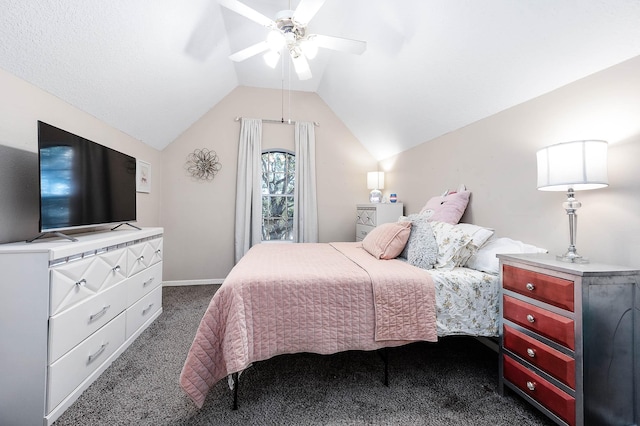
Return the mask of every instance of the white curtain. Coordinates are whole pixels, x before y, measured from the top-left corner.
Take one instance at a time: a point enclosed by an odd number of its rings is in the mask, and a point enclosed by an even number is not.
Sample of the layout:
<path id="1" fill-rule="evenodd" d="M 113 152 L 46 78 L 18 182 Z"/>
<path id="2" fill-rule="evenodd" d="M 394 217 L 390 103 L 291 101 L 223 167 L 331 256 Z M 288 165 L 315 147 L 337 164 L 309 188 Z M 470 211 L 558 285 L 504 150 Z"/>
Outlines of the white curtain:
<path id="1" fill-rule="evenodd" d="M 315 141 L 314 124 L 309 122 L 296 122 L 295 127 L 295 138 L 296 170 L 294 194 L 294 242 L 300 242 L 313 243 L 318 242 L 318 229 L 316 183 L 315 150 Z"/>
<path id="2" fill-rule="evenodd" d="M 238 156 L 236 201 L 235 236 L 235 258 L 236 264 L 252 246 L 261 242 L 262 222 L 261 179 L 262 172 L 261 163 L 262 120 L 256 119 L 248 119 L 242 118 L 241 125 Z"/>

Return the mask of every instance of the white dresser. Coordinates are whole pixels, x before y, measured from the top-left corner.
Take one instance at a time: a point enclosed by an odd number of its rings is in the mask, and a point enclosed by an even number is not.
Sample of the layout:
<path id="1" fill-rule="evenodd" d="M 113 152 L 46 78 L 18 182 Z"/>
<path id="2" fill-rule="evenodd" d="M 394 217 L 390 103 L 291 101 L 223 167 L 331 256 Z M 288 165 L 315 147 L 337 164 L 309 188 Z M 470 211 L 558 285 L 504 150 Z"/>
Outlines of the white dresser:
<path id="1" fill-rule="evenodd" d="M 370 204 L 357 204 L 356 227 L 356 241 L 362 241 L 371 230 L 382 223 L 395 222 L 403 215 L 403 203 L 372 203 Z"/>
<path id="2" fill-rule="evenodd" d="M 63 413 L 80 395 L 162 312 L 162 228 L 146 228 L 141 230 L 117 230 L 74 235 L 79 241 L 73 242 L 58 239 L 0 245 L 0 378 L 0 425 L 49 425 Z"/>

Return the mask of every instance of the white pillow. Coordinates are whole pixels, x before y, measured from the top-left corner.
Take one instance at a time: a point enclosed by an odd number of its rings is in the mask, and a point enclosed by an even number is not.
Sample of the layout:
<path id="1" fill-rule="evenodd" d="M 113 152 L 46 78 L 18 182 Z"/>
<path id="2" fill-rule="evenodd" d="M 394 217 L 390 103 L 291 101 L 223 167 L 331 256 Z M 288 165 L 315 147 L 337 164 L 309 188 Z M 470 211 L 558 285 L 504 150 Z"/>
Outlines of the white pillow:
<path id="1" fill-rule="evenodd" d="M 495 274 L 499 274 L 499 260 L 495 254 L 509 253 L 513 254 L 526 253 L 548 253 L 546 249 L 541 248 L 505 237 L 488 240 L 477 252 L 467 260 L 466 267 L 480 271 Z"/>

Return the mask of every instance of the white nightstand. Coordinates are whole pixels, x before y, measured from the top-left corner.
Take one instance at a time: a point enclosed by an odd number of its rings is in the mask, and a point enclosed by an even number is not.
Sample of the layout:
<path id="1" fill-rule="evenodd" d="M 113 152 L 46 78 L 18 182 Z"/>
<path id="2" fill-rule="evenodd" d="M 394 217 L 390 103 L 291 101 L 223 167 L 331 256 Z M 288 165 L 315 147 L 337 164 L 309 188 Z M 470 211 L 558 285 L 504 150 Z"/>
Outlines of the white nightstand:
<path id="1" fill-rule="evenodd" d="M 370 231 L 380 224 L 397 221 L 399 217 L 403 215 L 403 203 L 374 203 L 372 204 L 357 204 L 356 229 L 356 241 L 362 241 Z"/>

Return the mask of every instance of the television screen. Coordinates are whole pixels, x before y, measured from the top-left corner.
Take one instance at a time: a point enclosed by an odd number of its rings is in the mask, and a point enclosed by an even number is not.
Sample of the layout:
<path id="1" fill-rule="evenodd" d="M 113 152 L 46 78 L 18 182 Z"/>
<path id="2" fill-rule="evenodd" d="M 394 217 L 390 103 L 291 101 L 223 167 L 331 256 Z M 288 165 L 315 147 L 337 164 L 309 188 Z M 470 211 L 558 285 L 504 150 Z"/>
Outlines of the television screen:
<path id="1" fill-rule="evenodd" d="M 136 221 L 136 162 L 135 158 L 68 132 L 45 123 L 38 120 L 38 140 L 40 183 L 40 232 L 54 231 L 98 225 L 131 222 Z"/>

